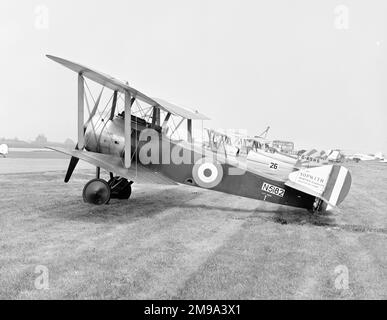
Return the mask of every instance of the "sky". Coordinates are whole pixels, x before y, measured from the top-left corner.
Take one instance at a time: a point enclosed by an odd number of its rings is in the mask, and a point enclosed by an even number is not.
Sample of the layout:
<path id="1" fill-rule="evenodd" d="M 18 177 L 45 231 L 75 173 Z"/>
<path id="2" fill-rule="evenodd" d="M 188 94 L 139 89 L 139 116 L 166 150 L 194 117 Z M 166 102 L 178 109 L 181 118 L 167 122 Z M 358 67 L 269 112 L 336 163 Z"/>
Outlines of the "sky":
<path id="1" fill-rule="evenodd" d="M 387 0 L 320 1 L 315 0 L 227 1 L 223 0 L 103 1 L 39 1 L 1 0 L 0 5 L 0 137 L 32 140 L 42 132 L 53 142 L 76 137 L 77 86 L 76 74 L 45 58 L 47 53 L 81 63 L 118 78 L 127 80 L 134 87 L 146 94 L 198 110 L 213 119 L 205 123 L 205 127 L 239 129 L 245 130 L 252 135 L 262 132 L 267 126 L 271 127 L 268 138 L 294 141 L 298 148 L 332 149 L 337 148 L 366 152 L 387 151 L 387 19 Z"/>

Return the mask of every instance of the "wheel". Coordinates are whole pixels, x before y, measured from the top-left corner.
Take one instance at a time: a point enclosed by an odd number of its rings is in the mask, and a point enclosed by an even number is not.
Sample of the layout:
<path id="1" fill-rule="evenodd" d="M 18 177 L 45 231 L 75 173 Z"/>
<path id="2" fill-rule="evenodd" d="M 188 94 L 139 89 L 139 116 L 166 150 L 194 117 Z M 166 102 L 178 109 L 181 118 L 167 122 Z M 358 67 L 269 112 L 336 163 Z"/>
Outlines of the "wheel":
<path id="1" fill-rule="evenodd" d="M 106 204 L 109 202 L 111 195 L 111 191 L 110 187 L 106 181 L 102 179 L 93 179 L 88 182 L 85 186 L 83 190 L 83 198 L 86 203 L 88 203 L 98 205 Z"/>
<path id="2" fill-rule="evenodd" d="M 118 199 L 129 199 L 131 195 L 132 190 L 131 186 L 132 185 L 128 183 L 126 186 L 121 189 L 117 196 Z"/>
<path id="3" fill-rule="evenodd" d="M 131 180 L 130 183 L 127 179 L 118 177 L 114 177 L 109 180 L 108 185 L 110 186 L 111 192 L 111 198 L 122 199 L 129 199 L 129 198 L 131 194 L 132 190 L 131 186 L 133 182 Z"/>

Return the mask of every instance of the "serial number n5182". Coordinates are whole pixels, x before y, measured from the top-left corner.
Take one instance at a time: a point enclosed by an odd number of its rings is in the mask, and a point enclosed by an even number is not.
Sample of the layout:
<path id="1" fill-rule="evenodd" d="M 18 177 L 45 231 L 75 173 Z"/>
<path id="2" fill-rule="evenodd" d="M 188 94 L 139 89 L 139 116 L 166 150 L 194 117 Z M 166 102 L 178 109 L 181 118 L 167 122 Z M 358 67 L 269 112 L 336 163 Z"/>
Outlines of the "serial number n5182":
<path id="1" fill-rule="evenodd" d="M 282 188 L 269 184 L 264 182 L 261 189 L 263 189 L 262 190 L 280 197 L 283 197 L 285 192 L 286 191 Z"/>

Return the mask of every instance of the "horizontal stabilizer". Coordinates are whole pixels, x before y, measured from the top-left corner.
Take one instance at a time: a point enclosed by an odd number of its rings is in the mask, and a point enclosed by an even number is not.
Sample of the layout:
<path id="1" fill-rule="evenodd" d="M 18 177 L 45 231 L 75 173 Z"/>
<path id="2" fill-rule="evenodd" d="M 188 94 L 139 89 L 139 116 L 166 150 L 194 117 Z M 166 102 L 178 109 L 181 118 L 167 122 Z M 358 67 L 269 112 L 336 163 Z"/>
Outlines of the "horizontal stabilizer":
<path id="1" fill-rule="evenodd" d="M 348 193 L 351 185 L 351 175 L 347 168 L 337 165 L 326 165 L 326 166 L 304 169 L 290 173 L 288 181 L 284 184 L 292 188 L 319 198 L 325 202 L 324 210 L 330 210 L 341 203 L 344 200 Z"/>

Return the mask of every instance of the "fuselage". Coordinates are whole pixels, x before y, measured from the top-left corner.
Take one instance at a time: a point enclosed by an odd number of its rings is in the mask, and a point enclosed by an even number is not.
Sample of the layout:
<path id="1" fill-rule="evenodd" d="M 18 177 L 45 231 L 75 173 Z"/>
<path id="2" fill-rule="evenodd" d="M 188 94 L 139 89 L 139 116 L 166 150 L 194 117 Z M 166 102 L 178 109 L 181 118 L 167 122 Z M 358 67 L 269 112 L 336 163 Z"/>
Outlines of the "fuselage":
<path id="1" fill-rule="evenodd" d="M 132 151 L 131 158 L 139 164 L 155 172 L 160 172 L 169 178 L 179 183 L 206 188 L 235 195 L 281 204 L 311 209 L 315 200 L 315 197 L 289 187 L 285 185 L 286 178 L 289 173 L 295 170 L 292 164 L 271 159 L 251 151 L 248 157 L 232 157 L 221 152 L 217 153 L 181 140 L 173 140 L 165 135 L 160 127 L 152 128 L 152 124 L 147 122 L 140 118 L 132 116 L 131 147 Z M 85 148 L 89 151 L 123 157 L 125 141 L 124 136 L 124 116 L 119 115 L 110 120 L 96 122 L 92 120 L 87 129 L 85 135 Z M 197 164 L 203 158 L 215 160 L 215 165 L 210 168 L 213 172 L 206 178 L 205 171 L 197 173 L 201 166 Z M 145 129 L 157 129 L 152 131 L 156 138 L 144 138 Z M 153 152 L 153 156 L 143 155 Z M 147 152 L 141 152 L 143 147 Z"/>

